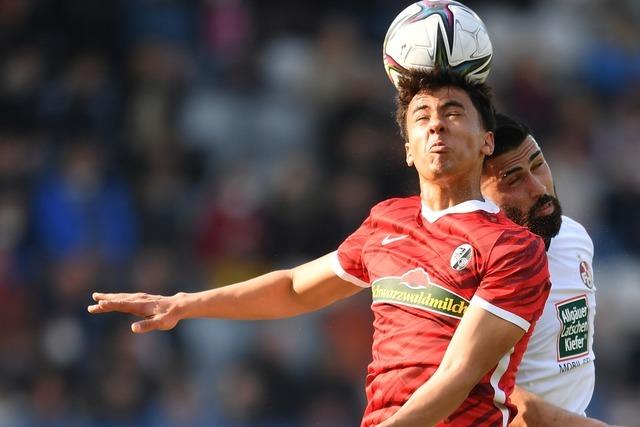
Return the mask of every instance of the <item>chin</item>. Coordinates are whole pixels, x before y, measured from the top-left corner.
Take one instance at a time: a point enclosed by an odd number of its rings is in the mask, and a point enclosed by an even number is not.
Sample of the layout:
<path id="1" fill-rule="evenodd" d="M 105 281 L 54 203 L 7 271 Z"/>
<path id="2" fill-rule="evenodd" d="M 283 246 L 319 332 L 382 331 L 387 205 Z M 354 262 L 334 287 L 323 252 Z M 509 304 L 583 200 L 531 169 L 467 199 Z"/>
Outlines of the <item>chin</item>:
<path id="1" fill-rule="evenodd" d="M 557 198 L 548 195 L 546 200 L 541 200 L 541 202 L 551 201 L 554 207 L 553 213 L 542 217 L 533 217 L 531 212 L 535 212 L 536 205 L 532 208 L 527 219 L 527 226 L 532 232 L 546 239 L 554 238 L 559 233 L 562 221 L 562 208 Z"/>
<path id="2" fill-rule="evenodd" d="M 562 221 L 561 211 L 557 210 L 552 214 L 544 217 L 534 218 L 529 222 L 528 227 L 533 233 L 538 235 L 546 239 L 554 238 L 559 232 L 561 227 Z"/>

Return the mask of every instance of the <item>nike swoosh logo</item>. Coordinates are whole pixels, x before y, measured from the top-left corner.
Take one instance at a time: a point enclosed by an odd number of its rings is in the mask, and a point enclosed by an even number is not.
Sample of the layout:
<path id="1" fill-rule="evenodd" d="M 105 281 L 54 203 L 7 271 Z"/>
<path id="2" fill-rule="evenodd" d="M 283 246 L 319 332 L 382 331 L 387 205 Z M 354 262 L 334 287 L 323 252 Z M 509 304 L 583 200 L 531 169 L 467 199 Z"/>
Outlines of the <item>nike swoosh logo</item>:
<path id="1" fill-rule="evenodd" d="M 404 239 L 408 237 L 408 235 L 401 235 L 393 237 L 389 234 L 381 241 L 382 245 L 386 245 L 400 240 Z"/>

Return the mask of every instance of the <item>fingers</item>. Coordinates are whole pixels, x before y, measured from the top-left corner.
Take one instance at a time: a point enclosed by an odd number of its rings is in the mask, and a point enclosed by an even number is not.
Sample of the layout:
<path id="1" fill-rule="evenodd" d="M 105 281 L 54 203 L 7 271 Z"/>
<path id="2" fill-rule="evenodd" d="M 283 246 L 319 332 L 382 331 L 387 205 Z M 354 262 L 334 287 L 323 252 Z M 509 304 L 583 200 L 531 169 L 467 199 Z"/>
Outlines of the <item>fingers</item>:
<path id="1" fill-rule="evenodd" d="M 93 305 L 89 305 L 87 308 L 88 312 L 92 314 L 96 314 L 103 313 L 99 304 L 95 304 Z"/>
<path id="2" fill-rule="evenodd" d="M 120 310 L 116 309 L 114 304 L 106 302 L 107 301 L 102 301 L 97 304 L 95 304 L 88 306 L 88 309 L 89 313 L 94 314 L 106 313 L 116 311 L 122 311 Z"/>
<path id="3" fill-rule="evenodd" d="M 140 300 L 149 299 L 150 295 L 142 293 L 105 293 L 94 292 L 92 295 L 92 299 L 97 302 L 102 301 L 127 300 L 132 300 L 136 299 Z"/>
<path id="4" fill-rule="evenodd" d="M 87 309 L 89 313 L 94 314 L 116 312 L 127 313 L 143 317 L 148 317 L 155 314 L 153 308 L 156 304 L 150 303 L 148 299 L 140 298 L 131 299 L 131 297 L 126 294 L 111 294 L 104 300 L 99 296 L 95 298 L 98 303 L 90 305 Z M 118 296 L 119 295 L 124 295 L 124 297 Z"/>
<path id="5" fill-rule="evenodd" d="M 93 314 L 96 314 L 112 312 L 117 312 L 128 313 L 144 317 L 154 314 L 151 307 L 147 302 L 112 299 L 98 299 L 98 303 L 89 306 L 88 311 Z"/>
<path id="6" fill-rule="evenodd" d="M 171 315 L 167 315 L 170 310 L 170 304 L 163 303 L 165 298 L 161 296 L 141 293 L 100 293 L 96 292 L 91 295 L 96 304 L 88 305 L 87 309 L 89 313 L 94 314 L 117 312 L 132 314 L 145 319 L 131 324 L 131 330 L 135 333 L 142 333 L 154 330 L 166 330 L 171 329 L 178 323 L 178 317 Z"/>
<path id="7" fill-rule="evenodd" d="M 149 302 L 153 299 L 154 296 L 142 293 L 104 293 L 94 292 L 91 297 L 97 304 L 90 305 L 87 309 L 90 313 L 95 314 L 118 311 L 117 312 L 129 313 L 146 317 L 151 314 Z"/>
<path id="8" fill-rule="evenodd" d="M 156 325 L 157 321 L 153 319 L 148 319 L 136 322 L 131 325 L 131 329 L 133 333 L 143 333 L 151 331 L 158 328 L 154 325 Z"/>
<path id="9" fill-rule="evenodd" d="M 89 305 L 87 309 L 88 309 L 89 313 L 96 314 L 102 313 L 106 313 L 111 311 L 113 311 L 108 309 L 104 302 L 98 302 L 98 304 Z"/>
<path id="10" fill-rule="evenodd" d="M 149 332 L 155 330 L 167 330 L 172 329 L 175 325 L 175 323 L 167 323 L 165 318 L 162 316 L 153 316 L 155 317 L 136 322 L 131 325 L 132 332 L 137 333 L 144 333 Z"/>

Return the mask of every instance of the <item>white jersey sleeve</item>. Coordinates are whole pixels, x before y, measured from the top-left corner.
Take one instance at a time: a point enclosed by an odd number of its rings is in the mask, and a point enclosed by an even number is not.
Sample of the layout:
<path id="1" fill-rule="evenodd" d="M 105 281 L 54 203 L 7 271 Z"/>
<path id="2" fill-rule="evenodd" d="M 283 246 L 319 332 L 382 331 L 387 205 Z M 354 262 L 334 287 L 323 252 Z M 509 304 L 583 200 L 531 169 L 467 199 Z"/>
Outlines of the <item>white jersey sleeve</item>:
<path id="1" fill-rule="evenodd" d="M 558 235 L 552 239 L 547 255 L 551 282 L 551 290 L 542 315 L 537 323 L 518 371 L 517 380 L 518 385 L 554 404 L 572 412 L 583 414 L 592 397 L 595 381 L 593 344 L 595 311 L 596 306 L 592 264 L 593 258 L 593 243 L 583 226 L 570 218 L 563 216 L 561 229 Z"/>

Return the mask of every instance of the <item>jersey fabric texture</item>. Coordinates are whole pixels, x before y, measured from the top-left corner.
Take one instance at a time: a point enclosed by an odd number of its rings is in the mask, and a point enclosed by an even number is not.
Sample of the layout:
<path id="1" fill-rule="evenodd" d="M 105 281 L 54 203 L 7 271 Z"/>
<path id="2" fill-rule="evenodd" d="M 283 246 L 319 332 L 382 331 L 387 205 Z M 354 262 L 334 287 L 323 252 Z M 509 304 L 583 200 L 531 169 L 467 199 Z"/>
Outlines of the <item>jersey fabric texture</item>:
<path id="1" fill-rule="evenodd" d="M 596 304 L 592 265 L 594 246 L 585 229 L 577 222 L 563 215 L 561 228 L 558 235 L 552 239 L 547 254 L 552 286 L 547 303 L 531 337 L 517 375 L 517 384 L 550 402 L 569 411 L 584 414 L 593 394 L 595 379 L 593 341 Z"/>
<path id="2" fill-rule="evenodd" d="M 438 426 L 506 426 L 515 414 L 515 408 L 507 399 L 515 384 L 515 373 L 527 343 L 531 328 L 541 313 L 550 287 L 544 242 L 526 229 L 513 223 L 491 202 L 468 201 L 442 211 L 433 212 L 416 197 L 386 200 L 375 206 L 360 228 L 345 240 L 334 254 L 333 269 L 340 277 L 357 285 L 371 287 L 374 318 L 373 360 L 369 366 L 366 384 L 367 404 L 361 427 L 375 426 L 396 412 L 435 371 L 464 312 L 470 304 L 476 304 L 528 332 L 474 388 L 461 406 Z"/>

